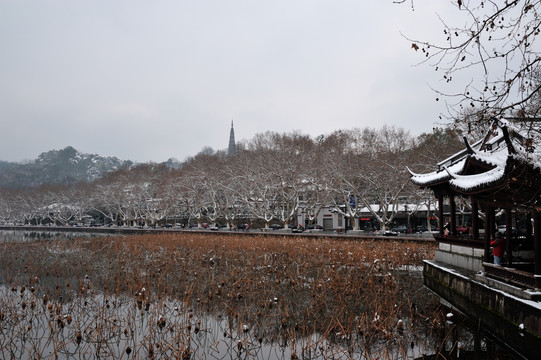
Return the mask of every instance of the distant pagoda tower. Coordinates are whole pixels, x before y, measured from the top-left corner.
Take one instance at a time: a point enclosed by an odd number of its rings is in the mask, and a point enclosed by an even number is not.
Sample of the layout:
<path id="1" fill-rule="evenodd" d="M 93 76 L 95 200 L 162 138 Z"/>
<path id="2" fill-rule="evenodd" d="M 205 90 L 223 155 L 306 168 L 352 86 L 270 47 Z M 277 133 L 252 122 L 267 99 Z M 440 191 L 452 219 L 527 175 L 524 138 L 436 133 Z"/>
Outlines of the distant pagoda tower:
<path id="1" fill-rule="evenodd" d="M 233 119 L 231 122 L 231 127 L 229 140 L 228 153 L 229 156 L 232 156 L 236 154 L 235 136 L 234 134 Z"/>

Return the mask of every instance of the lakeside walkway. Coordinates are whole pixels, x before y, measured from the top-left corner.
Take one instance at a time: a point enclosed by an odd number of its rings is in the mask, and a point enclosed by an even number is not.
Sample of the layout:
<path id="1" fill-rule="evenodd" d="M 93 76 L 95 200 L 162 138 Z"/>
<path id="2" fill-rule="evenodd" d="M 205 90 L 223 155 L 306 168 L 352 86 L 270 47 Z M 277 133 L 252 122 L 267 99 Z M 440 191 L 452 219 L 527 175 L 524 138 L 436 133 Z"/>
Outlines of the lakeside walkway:
<path id="1" fill-rule="evenodd" d="M 343 233 L 338 233 L 334 231 L 293 232 L 287 229 L 280 229 L 276 230 L 268 229 L 232 230 L 227 229 L 213 230 L 202 228 L 193 228 L 189 229 L 181 228 L 148 228 L 111 226 L 101 227 L 52 226 L 0 226 L 0 231 L 53 232 L 91 233 L 110 234 L 152 234 L 197 233 L 218 234 L 227 236 L 232 235 L 269 236 L 296 236 L 320 238 L 323 237 L 328 238 L 349 240 L 358 239 L 388 240 L 401 241 L 410 241 L 436 243 L 432 233 L 427 232 L 423 233 L 403 234 L 396 236 L 386 236 L 363 231 L 350 231 Z"/>

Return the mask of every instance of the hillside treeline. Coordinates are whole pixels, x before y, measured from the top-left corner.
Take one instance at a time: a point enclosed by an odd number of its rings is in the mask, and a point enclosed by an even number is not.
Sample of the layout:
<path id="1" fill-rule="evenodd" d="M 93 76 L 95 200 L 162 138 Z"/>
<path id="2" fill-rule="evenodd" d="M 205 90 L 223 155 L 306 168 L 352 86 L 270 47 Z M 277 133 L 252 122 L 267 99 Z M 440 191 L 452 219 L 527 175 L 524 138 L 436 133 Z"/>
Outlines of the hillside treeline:
<path id="1" fill-rule="evenodd" d="M 208 149 L 186 160 L 178 170 L 163 164 L 147 163 L 119 169 L 93 181 L 60 185 L 52 184 L 20 189 L 2 189 L 0 193 L 0 223 L 14 225 L 55 223 L 61 225 L 91 221 L 102 224 L 155 226 L 167 222 L 235 224 L 243 218 L 267 226 L 274 222 L 289 226 L 301 208 L 310 221 L 314 220 L 323 206 L 331 206 L 356 223 L 362 208 L 372 209 L 374 217 L 383 229 L 392 222 L 399 204 L 433 205 L 432 193 L 420 190 L 410 183 L 406 166 L 418 172 L 432 171 L 436 163 L 461 148 L 463 144 L 451 131 L 438 128 L 415 137 L 404 129 L 384 126 L 380 129 L 371 128 L 335 131 L 331 134 L 314 138 L 297 132 L 282 134 L 271 132 L 259 134 L 248 140 L 238 144 L 236 154 L 230 157 L 223 151 L 215 152 Z M 416 207 L 409 207 L 413 213 Z"/>

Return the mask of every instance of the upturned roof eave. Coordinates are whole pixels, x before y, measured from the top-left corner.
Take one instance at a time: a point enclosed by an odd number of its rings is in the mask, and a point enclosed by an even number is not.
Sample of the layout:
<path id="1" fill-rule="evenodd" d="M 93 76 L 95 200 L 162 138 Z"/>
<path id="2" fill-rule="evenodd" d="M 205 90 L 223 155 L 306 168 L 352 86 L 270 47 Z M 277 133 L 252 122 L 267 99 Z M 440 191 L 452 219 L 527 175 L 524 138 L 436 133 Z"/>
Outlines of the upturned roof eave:
<path id="1" fill-rule="evenodd" d="M 450 166 L 430 173 L 420 174 L 412 172 L 408 167 L 408 170 L 412 176 L 410 179 L 415 185 L 423 187 L 431 187 L 447 183 L 452 177 L 450 173 L 460 174 L 465 170 L 466 162 L 468 155 L 462 159 L 458 161 L 454 164 Z"/>
<path id="2" fill-rule="evenodd" d="M 472 195 L 484 192 L 490 189 L 498 188 L 504 184 L 506 176 L 504 169 L 496 168 L 485 173 L 464 177 L 465 178 L 460 177 L 454 178 L 449 181 L 449 187 L 454 191 L 466 195 Z"/>

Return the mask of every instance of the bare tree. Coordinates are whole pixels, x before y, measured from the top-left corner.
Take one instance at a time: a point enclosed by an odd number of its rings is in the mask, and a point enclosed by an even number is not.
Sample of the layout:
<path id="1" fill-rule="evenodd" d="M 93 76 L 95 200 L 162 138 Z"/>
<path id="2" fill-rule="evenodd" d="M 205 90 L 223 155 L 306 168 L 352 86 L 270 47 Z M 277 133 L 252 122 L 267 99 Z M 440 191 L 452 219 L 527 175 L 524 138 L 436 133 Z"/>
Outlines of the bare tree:
<path id="1" fill-rule="evenodd" d="M 19 198 L 14 190 L 6 189 L 1 189 L 0 194 L 0 223 L 5 225 L 14 223 L 17 218 L 25 218 L 26 212 L 21 205 L 21 201 L 17 201 L 14 199 Z M 19 211 L 16 211 L 18 207 Z"/>
<path id="2" fill-rule="evenodd" d="M 406 158 L 406 151 L 413 145 L 413 140 L 406 130 L 385 126 L 380 129 L 366 128 L 362 130 L 340 131 L 334 133 L 325 140 L 329 142 L 328 147 L 333 150 L 324 151 L 327 155 L 324 165 L 333 181 L 328 190 L 329 194 L 328 201 L 334 204 L 336 211 L 349 219 L 353 229 L 357 230 L 360 216 L 367 211 L 377 220 L 383 230 L 391 224 L 399 209 L 399 205 L 403 202 L 404 188 L 410 183 L 405 170 Z"/>
<path id="3" fill-rule="evenodd" d="M 204 181 L 207 176 L 205 169 L 199 167 L 205 162 L 200 155 L 197 160 L 193 160 L 190 165 L 186 166 L 178 179 L 180 187 L 180 201 L 184 211 L 190 219 L 194 219 L 200 228 L 208 210 L 208 201 L 207 186 Z"/>
<path id="4" fill-rule="evenodd" d="M 107 176 L 96 184 L 94 195 L 93 208 L 114 224 L 129 225 L 134 225 L 139 215 L 140 201 L 136 185 L 138 180 L 136 171 L 123 169 Z"/>
<path id="5" fill-rule="evenodd" d="M 206 164 L 200 164 L 206 166 L 198 169 L 196 175 L 200 184 L 203 189 L 201 207 L 206 218 L 212 225 L 216 225 L 219 219 L 224 217 L 227 213 L 228 202 L 224 194 L 226 188 L 228 183 L 228 178 L 225 177 L 226 173 L 223 167 L 223 163 L 214 157 L 208 159 Z"/>
<path id="6" fill-rule="evenodd" d="M 268 161 L 272 156 L 272 148 L 268 148 L 265 140 L 261 139 L 261 136 L 256 136 L 253 143 L 249 144 L 250 150 L 237 153 L 237 163 L 236 170 L 238 175 L 237 179 L 238 183 L 237 195 L 239 200 L 239 206 L 238 210 L 264 222 L 265 228 L 269 227 L 271 221 L 277 218 L 277 201 L 278 196 L 276 186 L 276 179 L 273 174 L 274 170 Z"/>
<path id="7" fill-rule="evenodd" d="M 343 130 L 338 130 L 326 136 L 322 136 L 318 138 L 318 151 L 320 155 L 320 161 L 323 165 L 322 167 L 323 173 L 319 176 L 320 186 L 325 189 L 326 196 L 325 202 L 334 207 L 334 211 L 350 221 L 355 231 L 358 223 L 357 219 L 360 217 L 361 207 L 357 206 L 364 185 L 360 172 L 360 167 L 363 160 L 360 154 L 362 146 L 359 142 L 361 136 L 359 129 L 354 129 L 349 131 Z"/>
<path id="8" fill-rule="evenodd" d="M 117 182 L 113 183 L 99 181 L 94 184 L 94 190 L 91 198 L 92 210 L 103 216 L 104 221 L 113 224 L 117 224 L 119 215 L 117 211 L 116 200 L 121 189 Z"/>
<path id="9" fill-rule="evenodd" d="M 47 202 L 46 209 L 48 216 L 54 223 L 62 225 L 67 225 L 77 211 L 73 204 L 75 200 L 71 197 L 72 193 L 70 191 L 66 191 L 66 188 L 60 185 L 56 185 L 46 192 L 45 198 Z"/>
<path id="10" fill-rule="evenodd" d="M 408 174 L 404 166 L 408 161 L 408 154 L 414 143 L 413 139 L 407 130 L 384 125 L 381 129 L 375 130 L 369 128 L 363 129 L 363 138 L 364 148 L 370 150 L 363 153 L 365 158 L 373 160 L 363 162 L 363 166 L 360 172 L 365 186 L 360 201 L 379 223 L 382 230 L 391 225 L 402 206 L 407 203 L 407 188 L 411 185 Z"/>
<path id="11" fill-rule="evenodd" d="M 454 121 L 456 126 L 464 120 L 464 111 L 469 108 L 467 120 L 475 126 L 485 124 L 495 117 L 515 116 L 525 121 L 538 116 L 537 110 L 533 111 L 532 104 L 539 96 L 541 83 L 535 79 L 540 70 L 541 60 L 541 47 L 539 43 L 539 37 L 541 25 L 541 0 L 485 1 L 453 0 L 456 12 L 440 15 L 441 27 L 441 39 L 425 41 L 416 39 L 409 39 L 412 43 L 411 47 L 423 57 L 421 63 L 427 63 L 441 73 L 445 85 L 437 89 L 437 99 L 445 98 L 448 111 L 444 116 Z M 401 3 L 405 1 L 395 1 Z"/>
<path id="12" fill-rule="evenodd" d="M 309 177 L 309 169 L 316 163 L 312 156 L 314 148 L 314 143 L 310 138 L 297 132 L 281 135 L 275 134 L 273 138 L 275 146 L 272 156 L 268 161 L 276 180 L 277 202 L 277 217 L 283 223 L 286 228 L 294 226 L 298 220 L 297 215 L 300 203 L 300 199 L 305 188 L 304 185 Z"/>
<path id="13" fill-rule="evenodd" d="M 299 206 L 300 194 L 306 175 L 305 169 L 310 162 L 308 155 L 313 147 L 313 142 L 308 136 L 297 133 L 281 134 L 270 132 L 258 134 L 246 145 L 247 150 L 240 150 L 236 158 L 237 166 L 238 196 L 242 203 L 242 207 L 256 218 L 261 220 L 265 223 L 265 227 L 269 226 L 271 221 L 276 219 L 288 227 L 297 222 L 297 214 Z"/>
<path id="14" fill-rule="evenodd" d="M 452 155 L 466 148 L 464 142 L 453 130 L 446 128 L 434 128 L 431 133 L 423 133 L 417 137 L 413 148 L 408 151 L 408 167 L 414 171 L 421 172 L 429 172 L 435 170 L 435 164 Z"/>

